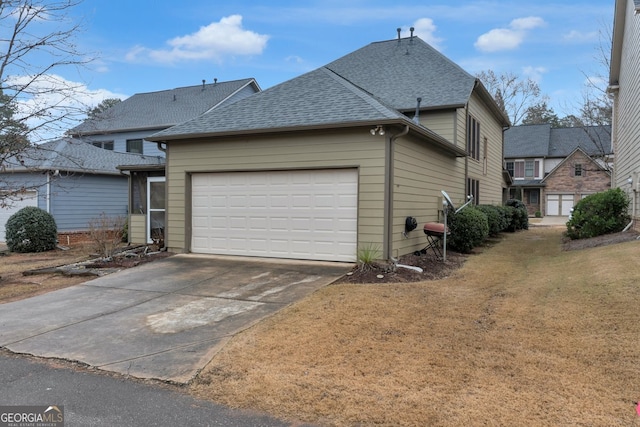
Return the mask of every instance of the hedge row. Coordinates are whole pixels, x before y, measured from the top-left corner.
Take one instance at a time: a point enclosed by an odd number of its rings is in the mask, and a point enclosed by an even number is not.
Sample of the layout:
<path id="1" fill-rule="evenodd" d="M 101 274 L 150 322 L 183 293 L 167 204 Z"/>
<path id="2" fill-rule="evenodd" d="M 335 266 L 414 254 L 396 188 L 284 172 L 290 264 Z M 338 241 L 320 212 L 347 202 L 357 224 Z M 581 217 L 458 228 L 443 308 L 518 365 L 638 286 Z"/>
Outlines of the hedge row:
<path id="1" fill-rule="evenodd" d="M 490 236 L 495 236 L 501 232 L 507 231 L 511 232 L 528 229 L 528 213 L 525 205 L 520 200 L 510 199 L 502 206 L 489 205 L 469 206 L 456 213 L 452 211 L 448 214 L 448 226 L 450 234 L 447 240 L 448 247 L 462 253 L 467 253 L 484 242 Z"/>

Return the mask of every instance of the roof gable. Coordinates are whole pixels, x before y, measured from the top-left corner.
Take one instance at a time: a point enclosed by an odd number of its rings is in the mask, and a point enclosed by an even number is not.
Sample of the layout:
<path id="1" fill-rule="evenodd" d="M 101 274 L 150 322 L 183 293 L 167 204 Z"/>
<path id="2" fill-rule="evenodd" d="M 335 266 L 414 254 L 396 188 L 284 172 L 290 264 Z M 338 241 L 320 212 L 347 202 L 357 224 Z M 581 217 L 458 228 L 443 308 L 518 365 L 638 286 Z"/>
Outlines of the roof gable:
<path id="1" fill-rule="evenodd" d="M 475 85 L 476 79 L 453 62 L 418 37 L 411 37 L 388 41 L 372 43 L 330 63 L 326 67 L 371 94 L 386 101 L 389 105 L 401 111 L 410 111 L 416 108 L 416 98 L 421 97 L 421 108 L 461 106 L 466 105 Z"/>
<path id="2" fill-rule="evenodd" d="M 136 94 L 117 104 L 102 113 L 99 118 L 93 120 L 89 119 L 70 131 L 71 135 L 84 135 L 128 130 L 151 129 L 161 129 L 184 122 L 200 115 L 230 100 L 232 96 L 246 87 L 251 87 L 254 92 L 261 90 L 253 78 L 233 81 L 178 88 L 154 92 Z"/>
<path id="3" fill-rule="evenodd" d="M 587 159 L 587 161 L 594 165 L 597 169 L 610 175 L 610 172 L 608 171 L 587 153 L 579 147 L 577 147 L 569 154 L 557 165 L 543 178 L 541 182 L 545 182 L 551 177 L 567 163 L 572 161 L 576 156 L 581 155 Z"/>

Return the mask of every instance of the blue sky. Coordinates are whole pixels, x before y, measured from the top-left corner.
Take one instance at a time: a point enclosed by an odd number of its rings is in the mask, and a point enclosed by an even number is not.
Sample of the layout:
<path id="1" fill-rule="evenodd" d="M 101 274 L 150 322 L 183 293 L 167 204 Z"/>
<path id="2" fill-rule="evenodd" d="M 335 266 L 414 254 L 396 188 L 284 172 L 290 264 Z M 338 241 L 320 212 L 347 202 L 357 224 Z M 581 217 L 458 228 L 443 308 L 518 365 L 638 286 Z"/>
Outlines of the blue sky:
<path id="1" fill-rule="evenodd" d="M 416 34 L 472 74 L 489 69 L 499 72 L 510 72 L 535 79 L 550 98 L 552 107 L 560 117 L 571 112 L 580 102 L 585 79 L 597 72 L 606 74 L 595 59 L 601 40 L 599 33 L 612 27 L 614 0 L 541 0 L 526 2 L 509 0 L 483 1 L 430 0 L 426 1 L 331 0 L 311 1 L 232 1 L 191 0 L 184 2 L 169 1 L 123 0 L 99 1 L 86 0 L 72 11 L 72 15 L 83 23 L 84 30 L 77 41 L 79 51 L 95 53 L 97 59 L 85 69 L 69 71 L 63 78 L 85 84 L 98 102 L 103 97 L 125 97 L 133 94 L 200 84 L 203 79 L 224 81 L 252 77 L 265 89 L 314 69 L 372 42 L 393 39 L 397 36 L 396 28 L 403 28 L 402 36 L 409 36 L 408 27 L 415 26 Z"/>

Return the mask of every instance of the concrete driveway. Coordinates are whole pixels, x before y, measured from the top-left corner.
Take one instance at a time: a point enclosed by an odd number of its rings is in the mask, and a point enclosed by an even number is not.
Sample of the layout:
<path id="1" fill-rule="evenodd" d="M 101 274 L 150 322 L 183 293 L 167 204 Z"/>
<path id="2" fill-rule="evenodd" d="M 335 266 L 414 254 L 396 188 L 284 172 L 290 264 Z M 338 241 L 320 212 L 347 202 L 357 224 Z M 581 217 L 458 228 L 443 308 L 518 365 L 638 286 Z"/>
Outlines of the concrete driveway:
<path id="1" fill-rule="evenodd" d="M 82 284 L 20 301 L 0 305 L 0 346 L 17 353 L 79 361 L 98 368 L 142 378 L 154 378 L 182 383 L 188 382 L 233 335 L 342 276 L 351 268 L 352 264 L 272 260 L 192 255 L 175 256 L 92 280 Z"/>

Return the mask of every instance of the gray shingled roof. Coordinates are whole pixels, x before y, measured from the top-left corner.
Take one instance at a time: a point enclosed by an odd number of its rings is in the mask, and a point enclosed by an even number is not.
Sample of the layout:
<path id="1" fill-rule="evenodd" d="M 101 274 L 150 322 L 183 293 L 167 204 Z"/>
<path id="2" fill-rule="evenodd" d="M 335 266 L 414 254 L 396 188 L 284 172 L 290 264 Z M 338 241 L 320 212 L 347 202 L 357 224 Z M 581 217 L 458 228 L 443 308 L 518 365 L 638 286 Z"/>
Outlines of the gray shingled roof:
<path id="1" fill-rule="evenodd" d="M 70 135 L 88 135 L 97 133 L 141 129 L 166 128 L 194 118 L 212 109 L 243 88 L 252 84 L 259 90 L 257 84 L 253 78 L 180 88 L 155 92 L 136 94 L 115 105 L 103 113 L 97 120 L 87 120 L 70 131 Z"/>
<path id="2" fill-rule="evenodd" d="M 512 127 L 504 132 L 504 158 L 554 157 L 560 158 L 568 156 L 578 147 L 591 156 L 602 154 L 611 154 L 611 126 L 601 126 L 562 128 L 552 128 L 548 123 L 539 125 L 527 125 Z"/>
<path id="3" fill-rule="evenodd" d="M 152 135 L 148 140 L 157 141 L 231 133 L 283 130 L 363 123 L 388 120 L 408 120 L 403 112 L 415 111 L 418 96 L 422 98 L 421 109 L 462 106 L 468 102 L 476 83 L 476 79 L 417 37 L 390 41 L 373 43 L 320 68 L 228 106 L 223 106 L 202 116 Z"/>
<path id="4" fill-rule="evenodd" d="M 116 152 L 99 148 L 82 141 L 70 138 L 62 139 L 39 145 L 29 150 L 22 156 L 23 162 L 18 161 L 14 158 L 7 160 L 3 165 L 7 167 L 8 172 L 14 172 L 34 170 L 56 170 L 87 173 L 117 175 L 121 174 L 116 167 L 123 164 L 132 165 L 161 165 L 166 161 L 161 157 Z"/>
<path id="5" fill-rule="evenodd" d="M 546 157 L 548 154 L 551 129 L 551 125 L 547 124 L 542 124 L 538 125 L 527 125 L 511 127 L 504 132 L 504 158 L 510 158 L 541 157 Z"/>
<path id="6" fill-rule="evenodd" d="M 205 135 L 211 133 L 227 133 L 274 129 L 288 129 L 304 127 L 320 127 L 324 125 L 350 124 L 375 120 L 392 119 L 407 119 L 404 115 L 382 103 L 325 68 L 321 68 L 293 79 L 184 123 L 157 133 L 146 139 L 153 140 L 161 140 L 165 137 L 177 135 Z"/>
<path id="7" fill-rule="evenodd" d="M 588 155 L 592 156 L 600 154 L 612 154 L 611 143 L 611 126 L 600 126 L 598 127 L 586 127 L 562 128 L 552 129 L 550 138 L 548 155 L 551 157 L 566 157 L 579 147 Z"/>
<path id="8" fill-rule="evenodd" d="M 341 58 L 325 66 L 368 92 L 384 100 L 393 107 L 401 111 L 410 111 L 416 108 L 416 98 L 422 97 L 421 108 L 429 108 L 465 105 L 472 93 L 476 79 L 442 54 L 417 37 L 372 43 Z"/>

